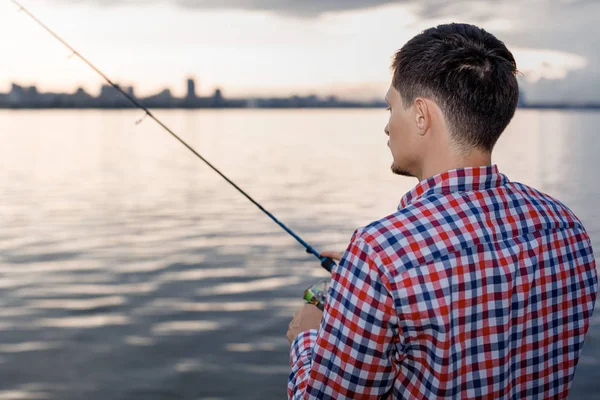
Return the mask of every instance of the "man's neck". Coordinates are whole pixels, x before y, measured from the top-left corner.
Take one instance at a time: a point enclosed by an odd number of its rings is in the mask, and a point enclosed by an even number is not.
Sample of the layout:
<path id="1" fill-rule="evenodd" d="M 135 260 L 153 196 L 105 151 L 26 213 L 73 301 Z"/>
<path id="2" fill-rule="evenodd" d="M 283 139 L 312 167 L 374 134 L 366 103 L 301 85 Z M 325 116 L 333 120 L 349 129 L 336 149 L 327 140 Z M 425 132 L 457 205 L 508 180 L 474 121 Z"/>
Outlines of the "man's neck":
<path id="1" fill-rule="evenodd" d="M 431 157 L 429 161 L 424 163 L 423 167 L 416 177 L 421 181 L 450 170 L 462 168 L 489 166 L 492 164 L 491 153 L 475 150 L 466 155 L 439 157 Z"/>

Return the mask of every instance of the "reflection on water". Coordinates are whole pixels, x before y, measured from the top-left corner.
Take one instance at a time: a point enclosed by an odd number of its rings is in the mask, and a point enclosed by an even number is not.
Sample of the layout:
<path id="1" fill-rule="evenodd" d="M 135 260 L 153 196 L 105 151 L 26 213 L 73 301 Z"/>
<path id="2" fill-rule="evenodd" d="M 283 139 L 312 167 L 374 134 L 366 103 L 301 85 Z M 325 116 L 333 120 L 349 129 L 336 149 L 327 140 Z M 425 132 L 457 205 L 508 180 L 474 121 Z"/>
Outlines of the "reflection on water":
<path id="1" fill-rule="evenodd" d="M 124 338 L 124 342 L 127 344 L 134 346 L 150 346 L 154 344 L 155 342 L 152 338 L 136 336 L 128 336 Z"/>
<path id="2" fill-rule="evenodd" d="M 0 391 L 0 400 L 28 400 L 45 399 L 49 399 L 51 398 L 50 394 L 42 392 L 38 392 L 13 390 L 11 391 Z"/>
<path id="3" fill-rule="evenodd" d="M 46 318 L 37 320 L 33 322 L 33 325 L 37 327 L 74 328 L 96 328 L 111 325 L 123 325 L 128 323 L 128 319 L 126 316 L 117 314 L 107 314 L 103 315 L 84 316 L 72 317 Z"/>
<path id="4" fill-rule="evenodd" d="M 284 278 L 272 278 L 261 280 L 256 280 L 247 282 L 233 283 L 227 283 L 209 288 L 199 289 L 196 293 L 200 295 L 229 294 L 235 294 L 255 292 L 267 292 L 274 289 L 296 284 L 303 280 L 299 277 L 286 277 Z"/>
<path id="5" fill-rule="evenodd" d="M 0 378 L 0 399 L 164 399 L 211 398 L 268 399 L 285 397 L 290 348 L 284 335 L 292 315 L 301 304 L 303 290 L 326 275 L 315 260 L 304 253 L 300 245 L 170 137 L 149 122 L 135 126 L 136 112 L 68 111 L 0 111 L 0 193 Z M 221 110 L 217 111 L 160 111 L 159 116 L 202 154 L 317 249 L 344 249 L 354 229 L 394 211 L 401 196 L 417 182 L 389 173 L 391 159 L 383 130 L 387 114 L 372 110 Z M 600 113 L 519 111 L 498 144 L 494 160 L 510 179 L 527 183 L 562 200 L 584 221 L 596 249 L 600 248 L 600 182 L 598 178 L 600 146 Z M 570 398 L 589 398 L 600 391 L 595 369 L 600 363 L 600 314 L 593 318 Z"/>
<path id="6" fill-rule="evenodd" d="M 70 310 L 94 310 L 92 309 L 121 305 L 126 303 L 126 298 L 122 296 L 113 296 L 111 297 L 104 297 L 88 299 L 64 299 L 42 300 L 38 300 L 30 301 L 27 306 L 34 308 L 67 309 Z"/>
<path id="7" fill-rule="evenodd" d="M 269 341 L 258 341 L 251 343 L 231 343 L 226 346 L 226 350 L 234 352 L 250 352 L 254 351 L 258 352 L 269 351 L 277 351 L 283 348 L 283 349 L 290 348 L 286 338 L 277 337 L 275 338 L 269 338 Z"/>
<path id="8" fill-rule="evenodd" d="M 166 281 L 177 281 L 200 280 L 211 278 L 219 278 L 234 277 L 247 276 L 251 273 L 249 270 L 241 268 L 215 268 L 213 269 L 203 269 L 173 272 L 164 274 L 161 278 Z"/>
<path id="9" fill-rule="evenodd" d="M 215 330 L 219 329 L 221 325 L 217 322 L 213 321 L 197 321 L 184 321 L 166 322 L 157 324 L 152 327 L 152 332 L 161 335 L 177 333 L 187 333 L 191 334 L 202 331 L 208 331 Z"/>
<path id="10" fill-rule="evenodd" d="M 55 348 L 60 347 L 60 344 L 56 343 L 46 342 L 23 342 L 25 343 L 8 344 L 0 345 L 0 353 L 16 353 L 32 351 L 37 351 Z"/>
<path id="11" fill-rule="evenodd" d="M 158 285 L 153 283 L 140 283 L 138 284 L 125 284 L 103 285 L 81 284 L 74 286 L 65 285 L 63 286 L 50 286 L 42 288 L 34 288 L 20 289 L 16 291 L 20 296 L 31 297 L 62 295 L 98 295 L 117 294 L 148 293 L 154 291 Z"/>
<path id="12" fill-rule="evenodd" d="M 229 302 L 220 303 L 210 302 L 186 302 L 174 299 L 170 300 L 166 299 L 154 301 L 146 307 L 147 312 L 155 313 L 160 312 L 168 314 L 172 313 L 173 311 L 196 312 L 229 312 L 240 311 L 263 310 L 268 306 L 266 302 L 249 301 Z M 268 305 L 271 307 L 274 305 Z"/>

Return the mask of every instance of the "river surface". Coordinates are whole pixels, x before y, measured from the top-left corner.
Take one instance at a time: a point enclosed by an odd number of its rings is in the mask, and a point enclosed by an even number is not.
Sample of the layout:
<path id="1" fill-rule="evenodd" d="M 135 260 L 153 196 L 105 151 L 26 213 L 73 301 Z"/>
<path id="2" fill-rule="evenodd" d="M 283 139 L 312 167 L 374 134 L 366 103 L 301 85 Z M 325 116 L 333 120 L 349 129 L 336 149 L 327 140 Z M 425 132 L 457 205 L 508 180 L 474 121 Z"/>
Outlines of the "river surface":
<path id="1" fill-rule="evenodd" d="M 0 399 L 284 399 L 286 395 L 289 349 L 285 334 L 293 313 L 302 303 L 303 290 L 325 276 L 316 262 L 294 240 L 180 144 L 147 119 L 137 126 L 141 113 L 133 111 L 0 111 Z M 379 110 L 209 110 L 205 111 L 157 111 L 157 115 L 217 167 L 318 250 L 344 250 L 354 230 L 394 211 L 402 195 L 417 183 L 414 179 L 393 176 L 389 170 L 391 158 L 383 130 L 388 114 Z M 511 180 L 527 183 L 563 201 L 581 218 L 591 237 L 598 256 L 600 247 L 600 113 L 588 112 L 519 110 L 496 147 L 494 161 Z M 600 312 L 595 312 L 573 384 L 570 399 L 600 398 Z"/>

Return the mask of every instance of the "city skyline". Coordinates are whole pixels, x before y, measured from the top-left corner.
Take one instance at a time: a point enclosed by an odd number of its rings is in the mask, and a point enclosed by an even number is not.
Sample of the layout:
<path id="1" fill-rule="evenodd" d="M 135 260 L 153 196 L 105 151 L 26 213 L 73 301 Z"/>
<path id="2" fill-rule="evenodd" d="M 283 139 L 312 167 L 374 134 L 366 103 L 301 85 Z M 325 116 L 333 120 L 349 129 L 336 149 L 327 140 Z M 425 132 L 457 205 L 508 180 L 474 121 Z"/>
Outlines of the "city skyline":
<path id="1" fill-rule="evenodd" d="M 185 84 L 172 85 L 169 77 L 186 75 L 191 71 L 202 78 L 200 90 L 205 94 L 218 86 L 233 97 L 284 96 L 294 93 L 303 96 L 313 93 L 321 96 L 332 95 L 354 99 L 374 99 L 384 96 L 390 80 L 389 61 L 394 52 L 413 36 L 428 27 L 453 21 L 476 23 L 503 39 L 516 57 L 519 70 L 523 72 L 520 82 L 531 100 L 590 102 L 600 100 L 600 73 L 595 66 L 600 59 L 592 38 L 598 27 L 592 16 L 600 12 L 600 4 L 589 1 L 538 0 L 522 4 L 514 0 L 468 2 L 463 0 L 447 2 L 436 7 L 433 0 L 324 2 L 250 1 L 195 2 L 113 1 L 109 2 L 58 0 L 25 0 L 24 4 L 115 80 L 141 88 L 140 95 L 147 96 L 168 86 L 175 95 L 185 95 Z M 81 86 L 89 93 L 95 93 L 101 81 L 76 59 L 68 60 L 69 53 L 15 9 L 9 1 L 0 3 L 0 34 L 11 39 L 0 42 L 0 54 L 4 55 L 0 92 L 9 91 L 13 81 L 26 86 L 36 84 L 40 90 L 70 92 Z"/>
<path id="2" fill-rule="evenodd" d="M 305 96 L 293 95 L 286 97 L 227 98 L 219 87 L 209 96 L 198 96 L 196 80 L 192 78 L 186 78 L 187 91 L 184 96 L 174 96 L 168 88 L 164 88 L 157 93 L 147 96 L 137 96 L 135 87 L 115 84 L 130 97 L 150 108 L 303 108 L 312 107 L 316 108 L 349 107 L 355 108 L 370 107 L 384 108 L 386 103 L 382 100 L 362 101 L 356 101 L 339 99 L 335 96 L 322 97 L 312 94 Z M 121 93 L 116 88 L 109 84 L 102 85 L 97 96 L 92 95 L 82 88 L 78 88 L 73 92 L 42 92 L 35 86 L 22 86 L 13 82 L 10 92 L 4 93 L 0 92 L 0 108 L 19 109 L 33 109 L 66 108 L 72 109 L 93 108 L 99 109 L 114 108 L 132 108 L 133 104 Z"/>
<path id="3" fill-rule="evenodd" d="M 198 96 L 195 78 L 187 78 L 185 82 L 188 91 L 182 96 L 174 96 L 170 89 L 165 88 L 154 94 L 147 96 L 137 96 L 134 86 L 116 85 L 131 97 L 146 107 L 153 108 L 181 108 L 185 109 L 208 108 L 383 108 L 388 106 L 384 100 L 376 99 L 365 101 L 339 98 L 333 95 L 325 96 L 319 96 L 313 93 L 305 96 L 294 94 L 285 97 L 263 96 L 230 98 L 225 96 L 220 88 L 216 88 L 211 96 Z M 13 83 L 10 91 L 6 93 L 0 92 L 0 109 L 51 109 L 56 108 L 79 109 L 99 109 L 134 108 L 133 104 L 111 85 L 107 84 L 102 85 L 97 96 L 87 93 L 83 88 L 79 88 L 73 92 L 40 92 L 36 86 L 23 86 Z M 600 102 L 562 102 L 552 101 L 534 102 L 528 101 L 525 93 L 521 88 L 518 107 L 523 108 L 552 109 L 600 109 Z"/>

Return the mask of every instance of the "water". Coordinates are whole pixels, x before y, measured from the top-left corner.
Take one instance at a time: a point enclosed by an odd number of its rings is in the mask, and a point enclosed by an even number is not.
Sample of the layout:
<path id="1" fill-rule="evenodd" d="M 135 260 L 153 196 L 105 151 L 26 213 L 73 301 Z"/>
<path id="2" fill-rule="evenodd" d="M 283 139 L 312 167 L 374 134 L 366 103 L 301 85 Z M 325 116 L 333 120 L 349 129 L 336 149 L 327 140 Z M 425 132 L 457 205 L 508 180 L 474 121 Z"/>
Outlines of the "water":
<path id="1" fill-rule="evenodd" d="M 178 143 L 148 120 L 136 126 L 141 113 L 129 111 L 0 111 L 0 399 L 285 399 L 288 364 L 287 324 L 302 301 L 303 290 L 325 276 L 316 262 L 289 236 Z M 160 111 L 157 115 L 213 163 L 317 249 L 343 250 L 355 229 L 394 211 L 402 195 L 417 183 L 413 180 L 394 176 L 388 171 L 391 159 L 383 130 L 388 114 L 377 110 L 215 110 L 211 111 Z M 497 146 L 494 160 L 511 180 L 527 183 L 562 200 L 583 220 L 598 254 L 600 243 L 599 179 L 600 113 L 587 112 L 519 111 Z M 600 398 L 600 313 L 595 313 L 569 398 Z"/>

